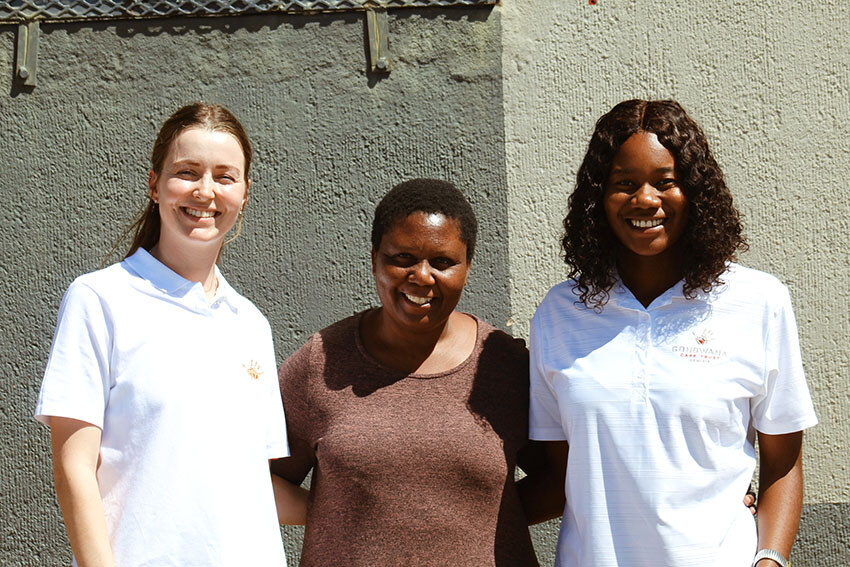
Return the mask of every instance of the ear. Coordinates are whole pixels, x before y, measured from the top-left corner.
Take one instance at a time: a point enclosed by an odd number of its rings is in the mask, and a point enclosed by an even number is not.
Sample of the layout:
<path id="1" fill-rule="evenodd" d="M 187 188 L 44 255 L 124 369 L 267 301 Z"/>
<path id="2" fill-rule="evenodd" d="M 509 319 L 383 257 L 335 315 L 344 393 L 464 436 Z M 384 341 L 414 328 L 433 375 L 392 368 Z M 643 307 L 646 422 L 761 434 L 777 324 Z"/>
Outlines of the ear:
<path id="1" fill-rule="evenodd" d="M 472 259 L 469 259 L 467 262 L 466 274 L 465 275 L 464 285 L 465 287 L 468 282 L 468 280 L 471 269 L 472 263 Z"/>
<path id="2" fill-rule="evenodd" d="M 249 198 L 249 191 L 251 184 L 251 180 L 247 180 L 246 183 L 245 193 L 243 197 L 242 204 L 240 209 L 240 213 L 243 210 L 247 203 Z"/>
<path id="3" fill-rule="evenodd" d="M 148 192 L 150 197 L 154 202 L 158 201 L 158 190 L 156 186 L 158 178 L 156 173 L 151 169 L 148 175 Z"/>
<path id="4" fill-rule="evenodd" d="M 372 247 L 371 252 L 371 265 L 373 276 L 376 272 L 376 262 L 377 252 L 374 247 Z"/>

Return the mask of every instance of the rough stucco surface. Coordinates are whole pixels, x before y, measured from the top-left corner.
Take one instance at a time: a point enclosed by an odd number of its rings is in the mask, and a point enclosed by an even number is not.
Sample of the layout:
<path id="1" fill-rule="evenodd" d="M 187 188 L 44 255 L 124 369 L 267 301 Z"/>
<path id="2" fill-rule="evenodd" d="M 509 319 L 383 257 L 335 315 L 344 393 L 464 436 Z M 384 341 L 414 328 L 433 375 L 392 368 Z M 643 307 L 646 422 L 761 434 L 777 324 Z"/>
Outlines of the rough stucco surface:
<path id="1" fill-rule="evenodd" d="M 0 256 L 3 341 L 0 345 L 1 489 L 0 565 L 67 565 L 71 558 L 53 491 L 47 430 L 31 418 L 62 293 L 75 276 L 97 268 L 118 235 L 145 200 L 147 160 L 159 123 L 181 104 L 196 99 L 225 103 L 243 120 L 256 148 L 252 190 L 243 235 L 224 253 L 223 270 L 233 285 L 253 300 L 270 319 L 280 360 L 297 348 L 309 333 L 376 302 L 369 267 L 369 225 L 376 200 L 396 182 L 421 175 L 451 179 L 468 194 L 480 217 L 481 237 L 463 307 L 502 327 L 508 319 L 509 305 L 499 14 L 490 8 L 392 11 L 390 17 L 392 73 L 382 80 L 365 74 L 364 15 L 279 16 L 51 25 L 42 25 L 37 88 L 23 92 L 11 84 L 15 27 L 0 26 L 0 99 L 3 209 L 0 213 Z M 290 564 L 297 565 L 298 530 L 285 531 Z M 215 356 L 214 344 L 209 353 L 190 353 L 186 356 Z"/>
<path id="2" fill-rule="evenodd" d="M 31 419 L 61 294 L 75 275 L 97 268 L 117 235 L 143 202 L 146 159 L 158 124 L 181 103 L 197 99 L 226 103 L 242 118 L 256 147 L 252 194 L 243 236 L 231 245 L 222 263 L 229 280 L 270 316 L 281 360 L 312 331 L 375 302 L 368 266 L 368 220 L 377 198 L 395 182 L 418 175 L 451 178 L 469 195 L 482 221 L 481 241 L 463 307 L 503 327 L 511 317 L 523 337 L 538 300 L 564 273 L 557 250 L 560 217 L 594 120 L 617 101 L 633 96 L 678 98 L 704 126 L 746 218 L 752 248 L 742 262 L 774 273 L 791 286 L 803 339 L 805 362 L 821 423 L 806 436 L 807 494 L 794 565 L 843 565 L 848 562 L 850 479 L 848 469 L 848 278 L 849 199 L 844 178 L 850 164 L 848 113 L 850 6 L 842 0 L 687 3 L 619 1 L 507 0 L 503 8 L 390 11 L 390 47 L 394 70 L 384 80 L 366 75 L 363 15 L 286 16 L 42 25 L 37 89 L 25 92 L 12 85 L 14 27 L 0 25 L 0 133 L 4 168 L 0 186 L 7 205 L 0 210 L 0 317 L 4 336 L 0 352 L 0 565 L 57 565 L 69 562 L 68 547 L 52 488 L 47 430 Z M 542 565 L 551 564 L 558 526 L 550 522 L 533 530 Z M 284 530 L 291 565 L 297 564 L 298 530 Z"/>
<path id="3" fill-rule="evenodd" d="M 502 9 L 506 156 L 508 185 L 512 314 L 519 334 L 525 336 L 535 307 L 550 286 L 564 279 L 565 271 L 557 245 L 566 202 L 596 119 L 618 102 L 629 98 L 675 98 L 682 103 L 704 128 L 744 217 L 751 250 L 740 258 L 743 264 L 773 273 L 790 287 L 798 320 L 808 379 L 821 424 L 806 433 L 805 459 L 806 485 L 804 516 L 794 554 L 794 565 L 844 565 L 850 563 L 850 418 L 850 317 L 850 255 L 846 243 L 850 236 L 850 196 L 846 180 L 850 164 L 850 26 L 850 4 L 843 0 L 733 2 L 600 1 L 596 4 L 558 0 L 506 1 Z"/>

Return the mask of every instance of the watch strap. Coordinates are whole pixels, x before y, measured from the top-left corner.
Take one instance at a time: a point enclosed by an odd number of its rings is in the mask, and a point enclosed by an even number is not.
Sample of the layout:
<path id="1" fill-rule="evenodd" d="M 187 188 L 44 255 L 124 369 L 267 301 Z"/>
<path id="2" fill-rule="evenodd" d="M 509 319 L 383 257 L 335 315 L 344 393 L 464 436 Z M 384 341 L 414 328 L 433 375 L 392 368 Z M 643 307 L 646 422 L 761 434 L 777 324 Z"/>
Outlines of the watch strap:
<path id="1" fill-rule="evenodd" d="M 766 548 L 758 551 L 754 558 L 752 565 L 754 567 L 762 559 L 771 559 L 780 565 L 780 567 L 790 567 L 790 562 L 781 554 L 777 551 L 772 549 Z"/>

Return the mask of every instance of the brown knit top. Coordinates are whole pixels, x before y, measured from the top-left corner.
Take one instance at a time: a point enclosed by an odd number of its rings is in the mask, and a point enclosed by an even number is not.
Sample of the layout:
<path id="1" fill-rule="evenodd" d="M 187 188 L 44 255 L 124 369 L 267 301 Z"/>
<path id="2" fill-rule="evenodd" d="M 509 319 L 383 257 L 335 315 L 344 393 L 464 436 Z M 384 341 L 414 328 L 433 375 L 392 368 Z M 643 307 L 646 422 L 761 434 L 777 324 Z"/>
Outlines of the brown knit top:
<path id="1" fill-rule="evenodd" d="M 454 567 L 533 566 L 537 563 L 514 482 L 514 468 L 528 437 L 528 355 L 523 340 L 515 339 L 478 319 L 477 343 L 470 357 L 454 369 L 434 375 L 407 374 L 383 366 L 364 350 L 358 331 L 362 312 L 314 334 L 305 345 L 285 361 L 279 371 L 292 456 L 275 462 L 274 472 L 298 484 L 313 470 L 301 567 L 450 566 Z"/>

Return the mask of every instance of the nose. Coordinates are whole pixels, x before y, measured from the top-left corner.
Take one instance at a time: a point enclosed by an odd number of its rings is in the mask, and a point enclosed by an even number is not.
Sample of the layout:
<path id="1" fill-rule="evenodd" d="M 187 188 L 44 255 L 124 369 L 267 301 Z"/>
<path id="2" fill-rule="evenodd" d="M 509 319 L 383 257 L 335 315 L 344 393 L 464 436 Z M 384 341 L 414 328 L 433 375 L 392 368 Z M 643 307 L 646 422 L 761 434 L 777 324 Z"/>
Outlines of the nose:
<path id="1" fill-rule="evenodd" d="M 210 200 L 214 198 L 214 183 L 210 176 L 204 174 L 198 181 L 194 192 L 197 198 L 206 200 Z"/>
<path id="2" fill-rule="evenodd" d="M 412 266 L 408 278 L 409 281 L 414 284 L 424 286 L 433 285 L 435 282 L 429 262 L 427 260 L 423 260 Z"/>
<path id="3" fill-rule="evenodd" d="M 647 208 L 659 208 L 662 203 L 656 188 L 649 183 L 643 183 L 633 195 L 633 201 L 636 206 Z"/>

